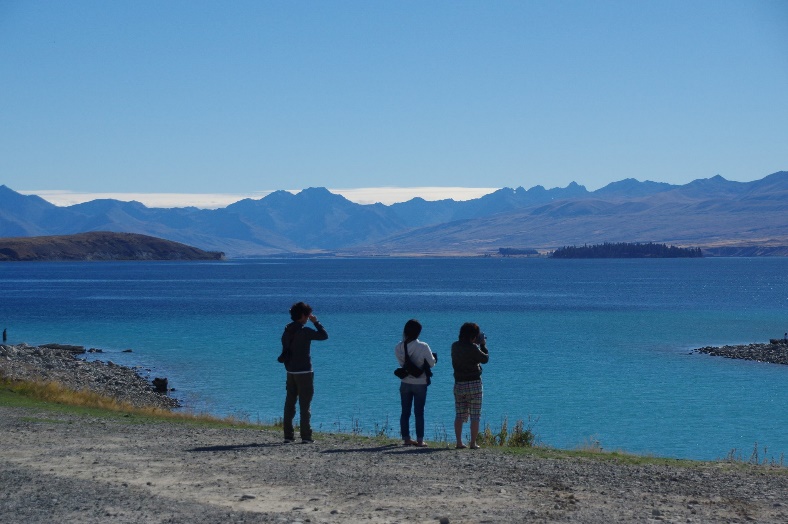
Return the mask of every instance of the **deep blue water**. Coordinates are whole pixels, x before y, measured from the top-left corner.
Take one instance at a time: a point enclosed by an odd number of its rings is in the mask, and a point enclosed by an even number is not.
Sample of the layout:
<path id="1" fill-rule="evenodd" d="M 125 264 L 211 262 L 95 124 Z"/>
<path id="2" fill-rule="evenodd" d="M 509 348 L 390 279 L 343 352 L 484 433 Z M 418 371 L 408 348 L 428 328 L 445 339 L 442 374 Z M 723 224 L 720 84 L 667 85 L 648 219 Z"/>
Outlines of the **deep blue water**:
<path id="1" fill-rule="evenodd" d="M 539 440 L 548 445 L 570 449 L 597 440 L 604 448 L 674 457 L 720 459 L 735 447 L 746 460 L 756 444 L 778 460 L 788 446 L 788 367 L 691 354 L 692 347 L 766 341 L 788 332 L 788 258 L 731 258 L 636 260 L 462 259 L 372 259 L 254 260 L 194 263 L 176 262 L 7 263 L 0 265 L 0 327 L 8 327 L 10 343 L 60 342 L 103 348 L 101 359 L 152 369 L 152 375 L 167 377 L 189 409 L 266 421 L 281 417 L 285 372 L 275 360 L 290 304 L 300 299 L 310 303 L 330 334 L 329 340 L 312 344 L 317 383 L 312 422 L 322 431 L 348 430 L 357 423 L 365 433 L 385 424 L 397 428 L 399 402 L 393 350 L 406 319 L 417 317 L 425 327 L 421 337 L 440 356 L 427 401 L 427 439 L 452 432 L 453 404 L 449 348 L 464 321 L 478 322 L 487 334 L 492 360 L 485 366 L 483 420 L 497 430 L 502 418 L 531 420 Z"/>

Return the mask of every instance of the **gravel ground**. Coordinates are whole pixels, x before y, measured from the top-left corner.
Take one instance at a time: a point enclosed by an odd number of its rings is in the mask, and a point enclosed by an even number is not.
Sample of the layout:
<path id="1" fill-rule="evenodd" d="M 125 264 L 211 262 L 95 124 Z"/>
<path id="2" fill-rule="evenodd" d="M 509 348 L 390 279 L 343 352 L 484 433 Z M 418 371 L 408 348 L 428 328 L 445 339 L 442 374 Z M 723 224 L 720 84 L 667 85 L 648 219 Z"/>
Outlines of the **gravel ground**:
<path id="1" fill-rule="evenodd" d="M 544 458 L 511 454 L 492 449 L 459 450 L 436 447 L 420 449 L 344 435 L 319 435 L 315 444 L 284 444 L 279 432 L 230 428 L 208 428 L 179 423 L 140 423 L 134 416 L 103 419 L 25 408 L 0 407 L 0 522 L 50 523 L 141 522 L 215 523 L 222 522 L 483 522 L 573 522 L 592 523 L 664 521 L 671 522 L 788 522 L 788 474 L 782 469 L 709 463 L 688 466 L 632 465 L 599 460 Z"/>
<path id="2" fill-rule="evenodd" d="M 422 450 L 369 438 L 320 434 L 314 444 L 284 444 L 280 432 L 256 429 L 216 428 L 173 422 L 150 422 L 133 415 L 99 418 L 47 409 L 0 406 L 0 523 L 101 522 L 139 523 L 158 522 L 187 523 L 249 522 L 299 523 L 370 522 L 569 522 L 592 523 L 631 522 L 788 522 L 788 469 L 719 463 L 679 463 L 668 465 L 634 465 L 612 460 L 518 455 L 496 449 L 458 450 L 435 444 Z"/>

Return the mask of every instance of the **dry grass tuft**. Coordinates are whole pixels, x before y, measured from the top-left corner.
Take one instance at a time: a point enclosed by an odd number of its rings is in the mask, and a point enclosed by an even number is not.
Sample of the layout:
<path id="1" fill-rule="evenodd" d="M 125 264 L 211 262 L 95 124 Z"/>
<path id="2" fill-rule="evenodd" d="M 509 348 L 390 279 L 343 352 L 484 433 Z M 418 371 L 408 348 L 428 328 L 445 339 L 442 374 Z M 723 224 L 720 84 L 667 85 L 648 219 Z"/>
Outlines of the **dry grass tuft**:
<path id="1" fill-rule="evenodd" d="M 142 417 L 186 421 L 199 423 L 222 424 L 227 424 L 235 426 L 261 428 L 261 425 L 255 424 L 232 417 L 219 418 L 211 415 L 182 412 L 174 412 L 170 410 L 151 406 L 141 407 L 87 390 L 72 390 L 55 381 L 49 381 L 43 382 L 10 380 L 0 376 L 0 387 L 18 395 L 35 400 L 82 408 L 97 409 L 126 414 L 132 414 Z"/>

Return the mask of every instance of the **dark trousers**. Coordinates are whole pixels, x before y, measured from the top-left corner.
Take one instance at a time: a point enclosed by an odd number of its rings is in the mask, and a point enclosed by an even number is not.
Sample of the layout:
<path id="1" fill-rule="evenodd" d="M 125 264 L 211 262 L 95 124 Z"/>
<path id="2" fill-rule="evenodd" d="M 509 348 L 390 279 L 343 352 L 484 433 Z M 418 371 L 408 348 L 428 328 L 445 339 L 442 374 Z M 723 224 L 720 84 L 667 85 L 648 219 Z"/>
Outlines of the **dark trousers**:
<path id="1" fill-rule="evenodd" d="M 427 384 L 421 385 L 407 384 L 403 382 L 400 386 L 400 390 L 402 410 L 400 419 L 400 423 L 402 439 L 406 441 L 410 439 L 409 423 L 410 423 L 411 407 L 412 405 L 415 416 L 415 424 L 417 440 L 423 441 L 424 435 L 424 410 L 426 402 L 427 392 Z"/>
<path id="2" fill-rule="evenodd" d="M 310 424 L 311 416 L 310 407 L 314 392 L 314 372 L 301 374 L 294 374 L 288 373 L 286 383 L 286 398 L 284 408 L 284 437 L 287 439 L 294 439 L 294 430 L 293 421 L 296 411 L 296 400 L 299 404 L 300 418 L 300 437 L 303 439 L 312 439 L 312 432 Z"/>

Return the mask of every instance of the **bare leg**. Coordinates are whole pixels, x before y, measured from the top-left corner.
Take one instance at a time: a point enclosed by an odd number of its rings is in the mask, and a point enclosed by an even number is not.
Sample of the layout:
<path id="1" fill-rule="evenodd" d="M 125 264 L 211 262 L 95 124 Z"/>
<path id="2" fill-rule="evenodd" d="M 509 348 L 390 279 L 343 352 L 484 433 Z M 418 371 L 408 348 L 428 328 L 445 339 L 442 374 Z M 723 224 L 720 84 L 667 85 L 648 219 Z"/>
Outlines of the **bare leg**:
<path id="1" fill-rule="evenodd" d="M 476 446 L 476 442 L 477 436 L 479 432 L 480 421 L 471 419 L 470 424 L 470 430 L 471 434 L 470 439 L 470 447 L 473 448 Z"/>
<path id="2" fill-rule="evenodd" d="M 456 438 L 456 445 L 458 448 L 464 446 L 462 439 L 462 433 L 463 421 L 460 417 L 456 417 L 454 422 L 454 426 Z"/>

